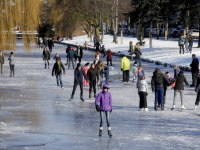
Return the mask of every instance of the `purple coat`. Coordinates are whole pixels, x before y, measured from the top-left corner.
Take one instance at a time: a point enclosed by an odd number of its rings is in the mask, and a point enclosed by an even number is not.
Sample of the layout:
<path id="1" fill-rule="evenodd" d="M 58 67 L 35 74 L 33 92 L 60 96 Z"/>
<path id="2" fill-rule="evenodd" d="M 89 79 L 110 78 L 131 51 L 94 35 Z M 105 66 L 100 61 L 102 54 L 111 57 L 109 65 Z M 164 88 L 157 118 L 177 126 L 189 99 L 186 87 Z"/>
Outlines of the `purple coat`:
<path id="1" fill-rule="evenodd" d="M 99 93 L 95 101 L 95 105 L 99 105 L 98 104 L 100 100 L 100 110 L 103 111 L 111 111 L 112 107 L 112 98 L 110 93 L 108 92 L 101 91 L 103 92 Z"/>

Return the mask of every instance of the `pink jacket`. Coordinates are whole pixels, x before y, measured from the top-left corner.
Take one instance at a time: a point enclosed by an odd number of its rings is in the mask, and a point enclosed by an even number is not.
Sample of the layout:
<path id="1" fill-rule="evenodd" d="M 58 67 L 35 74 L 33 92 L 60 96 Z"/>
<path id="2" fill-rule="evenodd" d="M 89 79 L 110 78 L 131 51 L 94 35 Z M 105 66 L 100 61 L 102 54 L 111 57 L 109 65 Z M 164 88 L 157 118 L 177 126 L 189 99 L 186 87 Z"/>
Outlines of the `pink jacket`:
<path id="1" fill-rule="evenodd" d="M 84 66 L 83 69 L 86 75 L 87 75 L 87 73 L 90 68 L 89 66 Z"/>

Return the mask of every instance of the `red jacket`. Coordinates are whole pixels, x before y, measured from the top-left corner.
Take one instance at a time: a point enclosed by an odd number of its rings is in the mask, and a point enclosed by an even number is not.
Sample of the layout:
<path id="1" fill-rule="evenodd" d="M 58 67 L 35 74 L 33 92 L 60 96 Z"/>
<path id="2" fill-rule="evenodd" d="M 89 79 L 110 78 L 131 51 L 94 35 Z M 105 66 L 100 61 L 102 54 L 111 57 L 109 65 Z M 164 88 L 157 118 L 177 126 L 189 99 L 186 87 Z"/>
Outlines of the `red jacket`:
<path id="1" fill-rule="evenodd" d="M 107 54 L 107 60 L 110 61 L 112 60 L 112 55 L 115 55 L 110 51 L 112 50 L 108 50 L 104 56 L 104 58 Z"/>

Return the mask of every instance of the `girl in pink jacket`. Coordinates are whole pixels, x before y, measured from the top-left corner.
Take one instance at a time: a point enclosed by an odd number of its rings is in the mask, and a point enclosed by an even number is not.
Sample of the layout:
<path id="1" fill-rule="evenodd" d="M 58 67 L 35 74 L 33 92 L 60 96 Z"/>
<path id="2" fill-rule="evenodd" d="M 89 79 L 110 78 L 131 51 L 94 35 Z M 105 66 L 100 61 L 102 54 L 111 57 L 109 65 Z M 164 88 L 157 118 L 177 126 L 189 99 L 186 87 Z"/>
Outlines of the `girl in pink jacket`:
<path id="1" fill-rule="evenodd" d="M 90 68 L 89 66 L 89 62 L 88 62 L 84 65 L 83 69 L 86 75 L 87 75 L 87 73 Z M 86 81 L 84 77 L 84 86 L 88 86 L 89 84 L 87 81 L 87 79 Z"/>

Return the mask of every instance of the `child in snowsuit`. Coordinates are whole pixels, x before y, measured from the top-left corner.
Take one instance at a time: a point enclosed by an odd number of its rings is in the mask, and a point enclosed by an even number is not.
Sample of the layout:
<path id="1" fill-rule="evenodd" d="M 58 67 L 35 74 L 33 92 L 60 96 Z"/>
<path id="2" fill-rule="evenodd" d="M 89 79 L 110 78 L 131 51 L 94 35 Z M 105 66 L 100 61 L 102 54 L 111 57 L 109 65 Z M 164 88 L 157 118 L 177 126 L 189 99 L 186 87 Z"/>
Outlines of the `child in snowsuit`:
<path id="1" fill-rule="evenodd" d="M 137 81 L 136 71 L 137 73 L 138 68 L 137 67 L 137 63 L 132 64 L 135 65 L 131 68 L 133 71 L 133 81 L 134 83 L 136 79 Z"/>
<path id="2" fill-rule="evenodd" d="M 99 137 L 103 136 L 102 135 L 103 127 L 104 111 L 105 112 L 107 124 L 108 130 L 108 134 L 111 138 L 112 137 L 109 116 L 112 111 L 112 99 L 111 95 L 108 91 L 108 86 L 109 85 L 105 84 L 104 83 L 102 92 L 99 93 L 95 101 L 96 108 L 97 112 L 100 112 L 100 124 Z M 99 103 L 100 101 L 100 105 L 99 107 Z"/>
<path id="3" fill-rule="evenodd" d="M 197 94 L 197 96 L 195 104 L 194 110 L 199 106 L 200 96 L 200 74 L 199 74 L 197 79 L 197 83 L 195 87 L 195 91 Z"/>
<path id="4" fill-rule="evenodd" d="M 140 102 L 139 106 L 140 110 L 139 111 L 143 110 L 144 107 L 145 111 L 148 111 L 147 102 L 148 89 L 148 85 L 146 81 L 145 80 L 145 76 L 142 76 L 141 80 L 137 83 L 138 93 L 138 94 L 140 98 Z"/>
<path id="5" fill-rule="evenodd" d="M 104 69 L 103 74 L 105 74 L 105 80 L 106 78 L 105 83 L 109 85 L 108 83 L 109 81 L 109 67 L 107 65 Z"/>
<path id="6" fill-rule="evenodd" d="M 88 62 L 84 65 L 83 69 L 86 75 L 87 75 L 88 70 L 90 69 L 89 62 Z M 84 86 L 88 86 L 89 84 L 85 78 L 84 79 Z"/>

